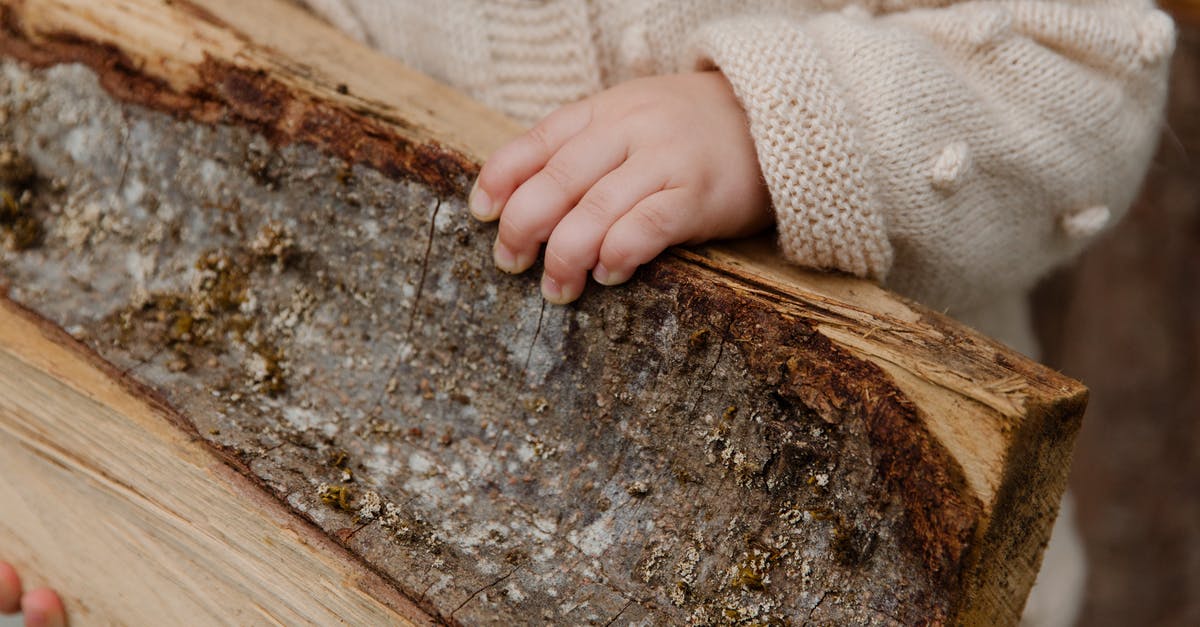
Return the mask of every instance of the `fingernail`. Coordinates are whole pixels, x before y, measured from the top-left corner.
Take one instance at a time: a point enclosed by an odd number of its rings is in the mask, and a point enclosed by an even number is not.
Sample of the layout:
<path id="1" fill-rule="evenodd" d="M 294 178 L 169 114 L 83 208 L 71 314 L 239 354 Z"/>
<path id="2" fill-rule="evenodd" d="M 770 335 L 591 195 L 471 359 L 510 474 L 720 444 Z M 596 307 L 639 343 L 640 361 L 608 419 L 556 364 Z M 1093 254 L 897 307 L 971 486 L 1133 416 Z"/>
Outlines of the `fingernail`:
<path id="1" fill-rule="evenodd" d="M 469 195 L 468 204 L 469 210 L 475 218 L 484 221 L 495 219 L 495 210 L 492 199 L 476 184 Z"/>
<path id="2" fill-rule="evenodd" d="M 541 290 L 544 297 L 549 301 L 556 304 L 560 304 L 564 302 L 562 288 L 556 280 L 547 275 L 543 275 L 541 283 Z"/>
<path id="3" fill-rule="evenodd" d="M 33 610 L 26 610 L 23 615 L 25 627 L 44 627 L 47 623 L 47 618 L 44 611 L 35 609 Z"/>
<path id="4" fill-rule="evenodd" d="M 593 278 L 599 283 L 603 285 L 610 286 L 616 285 L 625 282 L 630 276 L 622 276 L 614 274 L 601 263 L 596 266 L 593 270 Z"/>
<path id="5" fill-rule="evenodd" d="M 51 623 L 49 614 L 44 608 L 26 608 L 23 614 L 25 627 L 50 627 Z"/>
<path id="6" fill-rule="evenodd" d="M 494 261 L 497 267 L 506 272 L 515 274 L 518 270 L 516 255 L 505 245 L 497 241 L 494 247 Z"/>

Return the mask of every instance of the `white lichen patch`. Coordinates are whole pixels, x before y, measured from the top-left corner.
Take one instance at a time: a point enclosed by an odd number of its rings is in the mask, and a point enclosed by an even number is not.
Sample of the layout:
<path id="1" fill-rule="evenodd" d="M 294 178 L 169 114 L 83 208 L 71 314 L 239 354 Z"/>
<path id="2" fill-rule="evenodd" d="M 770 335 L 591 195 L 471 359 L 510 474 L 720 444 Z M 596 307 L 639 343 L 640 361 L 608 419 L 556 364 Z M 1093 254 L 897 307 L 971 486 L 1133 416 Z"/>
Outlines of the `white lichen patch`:
<path id="1" fill-rule="evenodd" d="M 435 582 L 425 591 L 425 595 L 432 597 L 439 594 L 442 591 L 453 581 L 453 577 L 446 574 L 440 574 Z"/>
<path id="2" fill-rule="evenodd" d="M 140 204 L 145 197 L 146 189 L 145 185 L 140 177 L 127 176 L 124 186 L 118 191 L 119 195 L 119 199 L 124 206 L 129 207 L 134 207 Z"/>
<path id="3" fill-rule="evenodd" d="M 642 581 L 648 583 L 657 573 L 658 568 L 661 562 L 668 554 L 668 550 L 665 545 L 661 543 L 657 543 L 652 550 L 650 555 L 644 562 L 640 571 Z"/>
<path id="4" fill-rule="evenodd" d="M 311 518 L 316 524 L 325 524 L 327 517 L 325 509 L 320 507 L 311 507 L 303 492 L 298 491 L 290 493 L 286 498 L 289 506 Z"/>
<path id="5" fill-rule="evenodd" d="M 558 452 L 558 447 L 546 444 L 540 437 L 532 434 L 526 434 L 525 438 L 525 442 L 517 451 L 518 458 L 523 462 L 529 462 L 535 458 L 546 459 L 552 458 L 556 456 Z"/>
<path id="6" fill-rule="evenodd" d="M 535 552 L 532 556 L 534 560 L 541 563 L 560 562 L 558 550 L 557 552 L 552 544 L 544 544 L 540 549 Z M 580 574 L 586 577 L 594 577 L 594 570 L 586 565 L 581 567 L 577 567 Z"/>
<path id="7" fill-rule="evenodd" d="M 544 383 L 547 374 L 564 359 L 567 321 L 565 308 L 546 305 L 538 292 L 531 290 L 526 298 L 521 301 L 516 319 L 499 329 L 496 338 L 505 349 L 505 356 L 510 365 L 524 371 L 526 384 L 537 386 Z"/>
<path id="8" fill-rule="evenodd" d="M 434 461 L 423 452 L 415 452 L 408 458 L 408 465 L 411 472 L 417 475 L 424 475 L 430 472 L 435 466 Z"/>
<path id="9" fill-rule="evenodd" d="M 363 521 L 369 521 L 373 520 L 381 514 L 384 502 L 378 493 L 374 491 L 366 491 L 360 498 L 359 503 L 358 518 Z"/>
<path id="10" fill-rule="evenodd" d="M 147 255 L 135 250 L 130 250 L 126 255 L 125 262 L 126 270 L 133 281 L 133 296 L 131 304 L 136 307 L 140 307 L 151 299 L 149 285 L 149 280 L 155 273 L 157 260 L 155 255 Z"/>
<path id="11" fill-rule="evenodd" d="M 458 530 L 453 536 L 455 547 L 466 552 L 475 553 L 474 549 L 483 546 L 489 546 L 505 539 L 512 533 L 509 527 L 499 522 L 488 522 L 482 525 L 470 525 Z"/>
<path id="12" fill-rule="evenodd" d="M 644 481 L 639 480 L 629 483 L 626 487 L 626 491 L 630 496 L 637 497 L 641 497 L 647 495 L 650 491 L 650 485 Z"/>
<path id="13" fill-rule="evenodd" d="M 558 530 L 558 524 L 554 519 L 543 516 L 535 516 L 531 522 L 532 529 L 528 530 L 531 537 L 536 540 L 544 542 L 552 541 Z"/>
<path id="14" fill-rule="evenodd" d="M 297 405 L 290 405 L 282 407 L 281 412 L 288 424 L 294 428 L 302 431 L 321 427 L 327 422 L 326 418 L 316 411 L 312 409 L 307 409 Z M 256 354 L 252 354 L 252 357 L 260 357 Z"/>
<path id="15" fill-rule="evenodd" d="M 292 334 L 297 326 L 309 318 L 312 310 L 316 303 L 316 298 L 308 288 L 302 286 L 295 289 L 292 294 L 288 305 L 280 310 L 271 320 L 270 325 L 271 330 L 283 334 Z"/>
<path id="16" fill-rule="evenodd" d="M 568 541 L 586 555 L 593 557 L 599 557 L 617 540 L 614 536 L 614 520 L 609 514 L 601 517 L 581 530 L 572 530 L 568 532 L 567 537 Z"/>
<path id="17" fill-rule="evenodd" d="M 695 584 L 697 573 L 696 567 L 700 560 L 700 551 L 694 546 L 688 548 L 684 553 L 683 557 L 678 563 L 676 569 L 676 573 L 684 584 L 691 586 Z"/>
<path id="18" fill-rule="evenodd" d="M 214 160 L 205 158 L 200 161 L 196 170 L 202 183 L 210 188 L 214 188 L 225 182 L 224 168 Z"/>
<path id="19" fill-rule="evenodd" d="M 487 559 L 480 559 L 475 562 L 475 570 L 481 574 L 486 576 L 499 574 L 501 572 L 501 568 L 497 563 Z"/>
<path id="20" fill-rule="evenodd" d="M 381 232 L 379 224 L 376 220 L 370 219 L 365 219 L 360 225 L 360 232 L 362 236 L 368 239 L 378 239 Z"/>
<path id="21" fill-rule="evenodd" d="M 520 603 L 524 601 L 526 597 L 524 593 L 514 584 L 509 584 L 503 589 L 504 593 L 509 599 L 511 601 L 515 603 Z"/>
<path id="22" fill-rule="evenodd" d="M 378 480 L 388 480 L 400 474 L 403 470 L 404 464 L 393 455 L 392 447 L 385 443 L 379 443 L 372 446 L 361 461 L 363 467 L 370 475 Z"/>

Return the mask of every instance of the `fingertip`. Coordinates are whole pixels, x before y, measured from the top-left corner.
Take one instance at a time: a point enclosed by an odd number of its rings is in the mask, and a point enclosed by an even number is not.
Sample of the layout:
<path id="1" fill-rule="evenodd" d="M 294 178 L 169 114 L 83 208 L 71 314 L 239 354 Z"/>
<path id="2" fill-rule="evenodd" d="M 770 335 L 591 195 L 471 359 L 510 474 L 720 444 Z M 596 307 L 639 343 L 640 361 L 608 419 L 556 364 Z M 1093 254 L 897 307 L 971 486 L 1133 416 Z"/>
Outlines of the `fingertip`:
<path id="1" fill-rule="evenodd" d="M 688 222 L 685 209 L 689 196 L 684 190 L 677 188 L 656 193 L 643 199 L 613 225 L 606 234 L 600 250 L 597 267 L 593 272 L 597 281 L 608 286 L 627 281 L 641 265 L 648 263 L 670 246 L 689 241 L 689 234 L 698 225 Z"/>
<path id="2" fill-rule="evenodd" d="M 581 295 L 581 290 L 569 282 L 560 282 L 548 274 L 544 274 L 541 283 L 541 291 L 543 296 L 548 302 L 558 305 L 564 305 L 574 301 Z"/>
<path id="3" fill-rule="evenodd" d="M 497 219 L 510 198 L 521 185 L 543 168 L 553 155 L 561 149 L 564 144 L 587 126 L 591 114 L 576 104 L 557 109 L 532 128 L 507 142 L 489 156 L 480 171 L 468 200 L 468 206 L 472 214 L 484 221 Z"/>
<path id="4" fill-rule="evenodd" d="M 592 272 L 592 276 L 597 283 L 607 286 L 615 286 L 627 282 L 632 276 L 632 271 L 623 271 L 615 272 L 609 269 L 601 262 L 596 265 Z"/>
<path id="5" fill-rule="evenodd" d="M 66 623 L 65 609 L 58 595 L 53 590 L 46 588 L 38 588 L 25 593 L 21 599 L 21 608 L 24 618 L 26 627 L 64 627 Z"/>
<path id="6" fill-rule="evenodd" d="M 501 270 L 510 274 L 519 274 L 523 272 L 533 265 L 534 260 L 533 256 L 527 253 L 514 251 L 508 246 L 497 238 L 493 248 L 493 260 L 496 266 Z"/>
<path id="7" fill-rule="evenodd" d="M 557 281 L 548 275 L 544 274 L 541 281 L 540 287 L 543 297 L 548 301 L 554 304 L 562 304 L 562 291 L 561 287 Z"/>
<path id="8" fill-rule="evenodd" d="M 477 179 L 468 197 L 468 208 L 473 217 L 481 221 L 487 222 L 496 220 L 499 216 L 500 212 L 500 206 L 480 185 Z"/>
<path id="9" fill-rule="evenodd" d="M 12 614 L 20 611 L 21 593 L 21 583 L 19 575 L 12 565 L 6 562 L 0 562 L 0 614 Z"/>
<path id="10" fill-rule="evenodd" d="M 504 272 L 512 273 L 516 273 L 516 254 L 506 245 L 498 240 L 494 243 L 493 250 L 493 260 L 495 265 Z"/>

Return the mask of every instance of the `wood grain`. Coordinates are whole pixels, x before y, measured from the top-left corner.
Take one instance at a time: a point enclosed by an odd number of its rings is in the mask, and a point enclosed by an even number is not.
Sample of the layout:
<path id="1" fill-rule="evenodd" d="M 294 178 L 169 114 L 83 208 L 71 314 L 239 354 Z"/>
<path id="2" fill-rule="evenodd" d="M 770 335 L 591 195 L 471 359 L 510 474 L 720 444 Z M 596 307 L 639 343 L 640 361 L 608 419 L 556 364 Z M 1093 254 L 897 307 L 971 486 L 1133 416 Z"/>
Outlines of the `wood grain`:
<path id="1" fill-rule="evenodd" d="M 132 616 L 144 624 L 169 624 L 183 619 L 193 625 L 333 623 L 368 624 L 430 624 L 420 612 L 382 580 L 231 469 L 168 416 L 165 408 L 147 400 L 145 392 L 122 385 L 109 367 L 100 366 L 68 337 L 6 301 L 0 301 L 0 472 L 0 504 L 0 545 L 26 578 L 62 590 L 73 625 L 101 624 Z"/>

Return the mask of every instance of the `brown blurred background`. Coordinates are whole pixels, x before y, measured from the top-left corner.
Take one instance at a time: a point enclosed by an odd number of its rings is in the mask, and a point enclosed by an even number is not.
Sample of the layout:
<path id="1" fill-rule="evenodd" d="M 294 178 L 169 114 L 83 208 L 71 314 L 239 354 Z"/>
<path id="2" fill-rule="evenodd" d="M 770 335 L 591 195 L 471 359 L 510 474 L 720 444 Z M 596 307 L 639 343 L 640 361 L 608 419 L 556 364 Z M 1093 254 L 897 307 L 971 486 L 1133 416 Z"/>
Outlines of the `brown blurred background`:
<path id="1" fill-rule="evenodd" d="M 1046 362 L 1090 386 L 1091 399 L 1077 447 L 1071 481 L 1090 564 L 1086 607 L 1080 626 L 1200 626 L 1200 1 L 1159 2 L 1176 15 L 1180 36 L 1173 64 L 1172 93 L 1161 144 L 1140 199 L 1125 220 L 1070 268 L 1047 280 L 1035 295 L 1038 327 Z"/>

